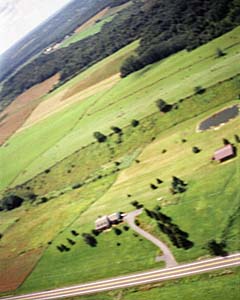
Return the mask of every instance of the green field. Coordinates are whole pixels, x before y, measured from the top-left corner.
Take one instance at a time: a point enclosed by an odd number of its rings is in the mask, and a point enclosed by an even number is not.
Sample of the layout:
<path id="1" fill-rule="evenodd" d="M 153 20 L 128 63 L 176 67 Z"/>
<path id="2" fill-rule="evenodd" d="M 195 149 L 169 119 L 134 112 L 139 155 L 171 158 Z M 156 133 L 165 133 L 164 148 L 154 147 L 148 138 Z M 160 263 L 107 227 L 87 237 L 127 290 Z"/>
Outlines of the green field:
<path id="1" fill-rule="evenodd" d="M 72 224 L 73 228 L 82 233 L 90 230 L 93 226 L 93 222 L 99 214 L 103 215 L 115 211 L 128 211 L 132 210 L 130 203 L 131 200 L 137 200 L 144 204 L 147 208 L 151 208 L 158 204 L 164 207 L 163 211 L 169 215 L 180 228 L 189 233 L 190 240 L 194 241 L 194 247 L 188 251 L 176 249 L 157 228 L 150 220 L 143 216 L 140 217 L 140 222 L 156 235 L 169 244 L 178 261 L 186 261 L 193 260 L 208 253 L 204 247 L 208 241 L 214 238 L 220 240 L 223 232 L 228 225 L 229 219 L 239 206 L 238 176 L 239 172 L 239 158 L 221 166 L 210 163 L 210 159 L 215 148 L 220 147 L 223 136 L 233 142 L 233 134 L 239 131 L 240 127 L 238 119 L 226 125 L 223 130 L 207 132 L 203 134 L 195 132 L 196 124 L 208 114 L 205 113 L 164 132 L 138 156 L 139 164 L 133 163 L 131 167 L 121 172 L 116 181 L 106 193 L 86 210 L 76 222 Z M 33 290 L 40 287 L 45 288 L 73 283 L 75 274 L 80 267 L 82 271 L 78 275 L 78 282 L 85 282 L 91 275 L 92 279 L 115 275 L 129 271 L 127 265 L 123 268 L 126 257 L 132 271 L 136 271 L 146 268 L 153 268 L 156 251 L 140 246 L 140 248 L 124 233 L 114 242 L 113 233 L 107 233 L 99 237 L 99 245 L 96 249 L 92 249 L 82 243 L 70 251 L 63 260 L 61 253 L 56 254 L 56 245 L 63 242 L 69 234 L 68 228 L 54 242 L 45 253 L 41 261 L 35 270 L 22 287 L 22 291 Z M 169 192 L 170 180 L 173 174 L 185 180 L 188 184 L 188 191 L 180 196 L 176 195 L 172 196 Z M 235 251 L 237 246 L 238 233 L 230 231 L 232 235 L 230 241 L 226 240 L 229 251 Z M 165 182 L 157 191 L 151 191 L 149 184 L 159 177 Z M 111 271 L 107 268 L 109 255 L 117 257 L 116 264 L 112 264 Z M 141 256 L 146 258 L 142 266 L 134 253 L 142 251 Z M 200 147 L 202 152 L 194 155 L 191 151 L 193 145 Z M 39 278 L 43 277 L 46 269 L 50 280 L 41 282 Z M 73 277 L 69 275 L 65 277 L 61 276 L 65 270 L 71 270 Z M 116 248 L 116 241 L 122 242 L 122 248 L 120 252 Z M 188 142 L 181 144 L 182 131 Z M 133 198 L 129 200 L 126 194 L 132 194 Z M 161 154 L 162 149 L 167 149 L 167 153 Z M 162 202 L 156 201 L 160 197 L 164 197 Z M 93 272 L 97 266 L 98 272 Z M 218 224 L 217 229 L 214 224 Z M 97 257 L 97 261 L 93 259 Z"/>
<path id="2" fill-rule="evenodd" d="M 237 62 L 240 54 L 240 27 L 231 32 L 191 52 L 183 51 L 119 81 L 115 86 L 71 106 L 27 129 L 14 135 L 0 151 L 2 173 L 0 186 L 2 191 L 11 185 L 11 192 L 26 197 L 33 192 L 38 198 L 31 205 L 28 201 L 19 209 L 1 214 L 0 230 L 4 235 L 1 240 L 0 257 L 18 257 L 23 251 L 27 253 L 33 249 L 44 248 L 45 252 L 31 274 L 16 293 L 46 289 L 163 266 L 154 261 L 160 250 L 147 241 L 120 226 L 122 233 L 117 236 L 113 230 L 104 233 L 97 237 L 97 247 L 90 247 L 84 243 L 81 234 L 92 230 L 97 216 L 119 211 L 130 211 L 134 209 L 130 202 L 136 200 L 151 209 L 160 204 L 163 212 L 172 218 L 173 222 L 189 234 L 189 238 L 195 245 L 189 250 L 177 249 L 159 229 L 155 221 L 143 214 L 139 218 L 140 225 L 167 243 L 180 263 L 210 256 L 205 244 L 210 240 L 226 241 L 226 251 L 233 252 L 238 251 L 239 221 L 238 217 L 240 194 L 238 186 L 240 162 L 239 153 L 240 148 L 234 137 L 240 130 L 239 116 L 217 130 L 197 132 L 196 128 L 202 120 L 226 107 L 239 103 L 240 77 Z M 113 60 L 119 62 L 136 48 L 138 41 L 127 48 L 89 69 L 52 94 L 56 95 L 66 87 L 74 88 L 77 84 L 101 70 L 102 78 L 106 78 L 105 71 Z M 236 157 L 222 164 L 211 162 L 214 151 L 223 145 L 223 138 L 227 139 L 236 146 L 238 153 Z M 191 291 L 196 288 L 195 299 L 201 299 L 203 282 L 208 275 L 199 280 L 184 280 L 178 283 L 185 287 L 180 299 L 189 299 Z M 171 195 L 170 190 L 172 176 L 180 177 L 188 184 L 186 193 Z M 136 294 L 128 291 L 124 299 L 143 299 L 147 296 L 157 297 L 160 289 L 154 288 L 145 294 L 137 289 Z M 158 111 L 154 101 L 164 98 L 168 103 L 177 104 L 171 112 L 164 114 Z M 173 289 L 165 285 L 161 291 L 163 299 L 175 296 L 178 286 L 173 283 Z M 109 135 L 106 143 L 98 144 L 91 135 L 97 130 Z M 55 248 L 62 243 L 67 244 L 67 238 L 73 239 L 76 244 L 69 245 L 70 251 L 62 253 Z M 110 134 L 112 125 L 122 127 L 121 141 L 116 134 Z M 222 58 L 216 58 L 215 51 L 218 46 L 227 53 Z M 150 183 L 156 183 L 158 177 L 164 182 L 155 190 L 150 188 Z M 206 89 L 203 94 L 195 94 L 194 89 L 198 85 Z M 137 119 L 141 122 L 136 128 L 131 125 L 131 119 Z M 228 275 L 229 284 L 233 286 L 237 277 Z M 220 285 L 225 276 L 212 278 L 212 288 L 217 278 Z M 208 299 L 216 299 L 217 289 L 213 290 Z M 191 149 L 196 146 L 202 150 L 195 155 Z M 70 235 L 73 229 L 79 232 L 78 237 Z M 75 183 L 81 183 L 81 187 L 73 189 Z M 107 74 L 114 74 L 113 70 L 106 70 Z M 41 204 L 42 196 L 48 199 Z M 237 293 L 232 289 L 232 298 Z"/>
<path id="3" fill-rule="evenodd" d="M 194 87 L 200 85 L 207 87 L 236 75 L 239 71 L 236 62 L 239 56 L 239 27 L 230 33 L 214 41 L 191 52 L 181 52 L 164 61 L 155 64 L 122 80 L 105 93 L 94 96 L 61 112 L 34 126 L 12 137 L 9 141 L 7 147 L 0 148 L 0 153 L 3 163 L 4 175 L 1 179 L 0 188 L 8 186 L 20 173 L 19 179 L 14 182 L 19 183 L 30 178 L 51 165 L 67 156 L 83 146 L 93 141 L 92 133 L 97 129 L 109 134 L 111 125 L 126 126 L 134 118 L 141 118 L 156 111 L 154 101 L 160 97 L 172 103 L 193 94 Z M 218 46 L 222 48 L 228 53 L 223 57 L 216 60 L 215 51 Z M 4 165 L 7 157 L 18 157 L 18 160 L 11 164 Z M 16 153 L 17 149 L 22 149 L 24 144 L 24 153 Z M 36 141 L 41 141 L 38 148 L 34 146 Z M 48 136 L 46 141 L 46 131 Z"/>

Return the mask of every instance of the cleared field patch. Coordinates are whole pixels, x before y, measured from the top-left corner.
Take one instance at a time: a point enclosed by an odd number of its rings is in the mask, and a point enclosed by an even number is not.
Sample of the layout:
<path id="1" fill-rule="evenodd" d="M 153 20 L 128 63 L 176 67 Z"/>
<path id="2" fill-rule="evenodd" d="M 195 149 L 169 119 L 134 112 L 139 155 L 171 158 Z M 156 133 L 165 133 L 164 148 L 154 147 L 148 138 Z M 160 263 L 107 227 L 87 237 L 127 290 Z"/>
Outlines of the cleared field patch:
<path id="1" fill-rule="evenodd" d="M 113 8 L 107 7 L 98 13 L 82 25 L 75 30 L 74 34 L 62 42 L 61 47 L 66 47 L 89 36 L 93 35 L 101 31 L 102 26 L 106 23 L 110 22 L 114 18 L 117 13 L 126 8 L 133 3 L 130 1 L 124 4 Z"/>
<path id="2" fill-rule="evenodd" d="M 0 123 L 0 144 L 2 144 L 23 125 L 26 120 L 38 105 L 41 101 L 41 97 L 51 90 L 54 85 L 58 82 L 59 78 L 59 74 L 57 74 L 45 81 L 31 88 L 16 98 L 0 115 L 0 120 L 2 117 L 2 121 Z"/>
<path id="3" fill-rule="evenodd" d="M 109 7 L 108 7 L 104 9 L 98 13 L 82 25 L 75 30 L 75 33 L 79 33 L 87 29 L 93 25 L 102 18 L 106 15 L 109 10 Z"/>
<path id="4" fill-rule="evenodd" d="M 136 41 L 107 58 L 93 66 L 70 81 L 49 95 L 48 94 L 45 98 L 46 101 L 42 102 L 26 121 L 20 129 L 20 131 L 32 126 L 42 120 L 59 111 L 64 109 L 70 105 L 74 103 L 82 100 L 101 91 L 106 90 L 110 88 L 120 80 L 119 74 L 120 67 L 123 61 L 134 52 L 138 45 L 138 41 Z"/>
<path id="5" fill-rule="evenodd" d="M 64 91 L 54 96 L 47 101 L 42 102 L 32 113 L 30 117 L 26 121 L 20 129 L 20 131 L 32 126 L 33 125 L 64 109 L 65 109 L 73 104 L 81 101 L 101 92 L 106 91 L 116 84 L 120 79 L 119 73 L 98 83 L 94 85 L 91 85 L 91 80 L 93 83 L 95 79 L 90 79 L 88 83 L 84 82 L 80 84 L 75 88 L 68 91 Z M 85 89 L 83 87 L 89 85 L 89 87 Z"/>
<path id="6" fill-rule="evenodd" d="M 85 29 L 81 30 L 77 33 L 67 39 L 62 43 L 61 47 L 66 47 L 73 43 L 77 42 L 97 33 L 100 32 L 104 24 L 111 22 L 114 17 L 115 16 L 109 16 L 98 22 L 95 22 L 89 26 L 88 25 Z"/>

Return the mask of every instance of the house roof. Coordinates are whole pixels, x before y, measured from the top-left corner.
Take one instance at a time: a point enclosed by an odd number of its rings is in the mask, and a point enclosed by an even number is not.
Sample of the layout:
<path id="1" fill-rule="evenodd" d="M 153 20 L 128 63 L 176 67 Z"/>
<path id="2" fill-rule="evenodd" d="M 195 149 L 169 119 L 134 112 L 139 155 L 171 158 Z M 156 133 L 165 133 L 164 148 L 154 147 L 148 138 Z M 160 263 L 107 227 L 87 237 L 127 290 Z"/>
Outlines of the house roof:
<path id="1" fill-rule="evenodd" d="M 214 159 L 217 160 L 221 160 L 228 157 L 233 155 L 234 154 L 234 150 L 232 145 L 230 144 L 229 144 L 224 147 L 215 151 L 214 155 Z"/>

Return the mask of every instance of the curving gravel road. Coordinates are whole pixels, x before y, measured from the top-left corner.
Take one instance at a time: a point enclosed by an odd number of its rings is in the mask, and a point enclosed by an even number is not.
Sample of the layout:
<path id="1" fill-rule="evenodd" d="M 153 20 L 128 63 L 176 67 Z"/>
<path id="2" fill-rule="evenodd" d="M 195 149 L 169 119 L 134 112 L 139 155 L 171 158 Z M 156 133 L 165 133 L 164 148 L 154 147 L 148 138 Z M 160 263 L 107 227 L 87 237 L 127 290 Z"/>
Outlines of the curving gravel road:
<path id="1" fill-rule="evenodd" d="M 129 225 L 133 230 L 154 244 L 162 251 L 163 255 L 159 257 L 156 258 L 157 261 L 165 261 L 167 269 L 168 268 L 177 266 L 178 264 L 175 259 L 173 255 L 167 245 L 149 233 L 145 231 L 139 227 L 135 224 L 135 217 L 139 215 L 143 212 L 143 208 L 138 210 L 134 211 L 127 214 L 124 218 L 124 219 Z"/>

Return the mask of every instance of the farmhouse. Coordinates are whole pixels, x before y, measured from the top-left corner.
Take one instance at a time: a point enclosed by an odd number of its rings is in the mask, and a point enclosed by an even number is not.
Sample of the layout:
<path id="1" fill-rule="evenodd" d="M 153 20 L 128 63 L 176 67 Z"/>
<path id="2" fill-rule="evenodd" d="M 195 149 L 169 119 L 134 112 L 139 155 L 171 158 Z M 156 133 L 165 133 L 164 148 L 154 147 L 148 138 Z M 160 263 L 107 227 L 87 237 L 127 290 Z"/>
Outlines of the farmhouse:
<path id="1" fill-rule="evenodd" d="M 114 213 L 108 216 L 108 218 L 111 223 L 111 224 L 115 224 L 119 223 L 119 222 L 121 219 L 121 215 L 118 211 L 117 213 Z"/>
<path id="2" fill-rule="evenodd" d="M 104 217 L 99 217 L 95 222 L 95 229 L 98 230 L 103 230 L 111 227 L 111 224 L 107 216 L 102 216 Z"/>
<path id="3" fill-rule="evenodd" d="M 101 231 L 110 228 L 113 224 L 117 224 L 122 221 L 122 217 L 121 213 L 117 212 L 118 213 L 114 213 L 108 216 L 99 217 L 95 222 L 95 229 L 99 231 Z"/>
<path id="4" fill-rule="evenodd" d="M 220 149 L 216 150 L 212 159 L 220 162 L 224 161 L 231 158 L 235 156 L 235 153 L 233 145 L 229 144 Z"/>

